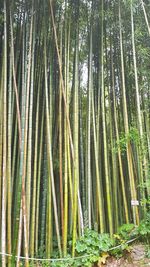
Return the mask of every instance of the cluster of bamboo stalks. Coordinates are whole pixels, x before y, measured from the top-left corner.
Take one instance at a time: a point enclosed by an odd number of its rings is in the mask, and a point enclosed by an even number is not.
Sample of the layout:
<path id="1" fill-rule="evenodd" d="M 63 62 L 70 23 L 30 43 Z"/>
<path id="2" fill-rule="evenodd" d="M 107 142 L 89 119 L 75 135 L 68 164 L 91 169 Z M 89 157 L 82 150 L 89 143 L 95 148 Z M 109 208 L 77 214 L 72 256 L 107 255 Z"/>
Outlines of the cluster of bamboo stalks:
<path id="1" fill-rule="evenodd" d="M 8 1 L 4 0 L 0 10 L 0 169 L 0 220 L 1 224 L 0 233 L 0 250 L 2 254 L 2 267 L 12 266 L 11 257 L 6 257 L 5 253 L 16 255 L 51 257 L 53 251 L 58 250 L 60 256 L 67 256 L 68 241 L 72 240 L 72 255 L 74 256 L 77 237 L 83 234 L 85 227 L 93 228 L 102 233 L 107 232 L 113 234 L 121 224 L 130 222 L 139 223 L 139 218 L 143 216 L 146 210 L 145 203 L 142 209 L 137 206 L 131 206 L 131 200 L 146 199 L 149 193 L 148 181 L 149 177 L 150 143 L 150 82 L 148 69 L 150 50 L 150 46 L 142 43 L 150 41 L 150 29 L 147 8 L 142 1 L 131 1 L 127 5 L 122 1 L 98 1 L 65 0 L 57 1 Z M 135 28 L 140 30 L 141 34 L 137 35 Z M 20 262 L 19 257 L 15 266 L 19 266 Z M 28 259 L 25 266 L 29 266 Z M 138 185 L 144 186 L 142 190 Z M 88 69 L 88 74 L 83 73 Z"/>

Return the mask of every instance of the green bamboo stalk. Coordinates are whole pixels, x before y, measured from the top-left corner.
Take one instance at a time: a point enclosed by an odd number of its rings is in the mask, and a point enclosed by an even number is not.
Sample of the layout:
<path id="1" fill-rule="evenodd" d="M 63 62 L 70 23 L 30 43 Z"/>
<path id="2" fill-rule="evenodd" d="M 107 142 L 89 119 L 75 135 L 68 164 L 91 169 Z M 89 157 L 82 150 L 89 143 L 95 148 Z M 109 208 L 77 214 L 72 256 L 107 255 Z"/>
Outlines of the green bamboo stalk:
<path id="1" fill-rule="evenodd" d="M 102 0 L 102 5 L 101 24 L 101 91 L 102 89 L 101 96 L 102 115 L 103 134 L 104 158 L 105 180 L 106 186 L 106 188 L 107 209 L 109 226 L 109 231 L 112 236 L 113 232 L 113 226 L 112 209 L 112 205 L 111 194 L 110 187 L 111 189 L 110 180 L 108 169 L 108 157 L 107 146 L 106 127 L 106 123 L 105 104 L 105 96 L 104 77 L 104 46 L 103 41 L 104 35 L 104 31 L 103 27 L 104 27 L 103 23 L 104 17 L 104 4 Z"/>
<path id="2" fill-rule="evenodd" d="M 2 180 L 2 211 L 1 230 L 1 250 L 3 254 L 2 257 L 2 267 L 5 267 L 6 265 L 6 259 L 5 255 L 6 251 L 6 206 L 7 178 L 7 166 L 6 168 L 7 162 L 7 18 L 6 1 L 4 0 L 4 66 L 4 73 L 3 80 L 4 78 L 3 101 L 3 161 Z"/>
<path id="3" fill-rule="evenodd" d="M 36 240 L 35 237 L 35 226 L 36 216 L 35 218 L 36 210 L 36 197 L 37 183 L 37 179 L 38 159 L 38 138 L 39 120 L 39 100 L 40 94 L 41 76 L 39 76 L 39 83 L 38 90 L 37 101 L 36 114 L 35 131 L 35 140 L 34 157 L 34 167 L 33 180 L 33 184 L 32 201 L 32 206 L 31 219 L 31 223 L 30 230 L 31 228 L 30 237 L 30 251 L 31 257 L 34 257 L 35 245 Z"/>
<path id="4" fill-rule="evenodd" d="M 43 179 L 42 192 L 42 200 L 41 209 L 42 207 L 41 216 L 41 220 L 40 237 L 40 245 L 41 257 L 44 252 L 45 239 L 46 233 L 46 214 L 47 198 L 47 191 L 48 183 L 48 179 L 47 164 L 48 166 L 47 159 L 47 151 L 46 142 L 44 143 L 44 147 L 43 164 L 43 174 L 42 181 Z"/>
<path id="5" fill-rule="evenodd" d="M 17 114 L 18 127 L 19 135 L 19 144 L 21 148 L 21 118 L 20 113 L 19 102 L 19 98 L 17 84 L 16 77 L 15 66 L 14 51 L 14 46 L 13 41 L 14 39 L 13 28 L 12 15 L 10 10 L 10 29 L 11 35 L 10 33 L 11 37 L 11 49 L 12 65 L 13 77 L 14 85 L 14 89 L 16 98 Z"/>
<path id="6" fill-rule="evenodd" d="M 0 117 L 0 189 L 2 189 L 2 166 L 3 162 L 2 164 L 3 156 L 2 146 L 3 142 L 3 126 L 2 119 L 3 119 L 2 115 Z M 3 99 L 2 101 L 3 97 L 2 99 L 3 95 L 3 81 L 4 83 L 3 79 L 1 79 L 0 86 L 0 114 L 4 114 L 3 113 L 2 111 L 3 109 Z M 0 207 L 2 203 L 2 190 L 0 190 Z M 0 210 L 0 222 L 2 218 L 2 210 Z M 1 75 L 2 74 L 1 78 L 2 76 L 3 78 L 3 73 L 4 69 L 2 67 Z M 1 234 L 1 230 L 2 230 L 0 226 L 0 236 Z M 1 246 L 1 239 L 0 241 L 0 248 Z"/>
<path id="7" fill-rule="evenodd" d="M 89 67 L 88 82 L 88 110 L 87 127 L 87 164 L 86 162 L 87 167 L 86 171 L 87 181 L 87 198 L 88 208 L 88 226 L 90 229 L 92 225 L 91 220 L 91 185 L 92 187 L 91 180 L 91 97 L 92 83 L 91 79 L 92 71 L 92 29 L 91 27 L 90 36 L 90 43 L 89 60 L 89 64 L 88 69 Z"/>
<path id="8" fill-rule="evenodd" d="M 36 255 L 38 255 L 39 235 L 39 225 L 40 221 L 41 221 L 39 217 L 40 201 L 40 192 L 41 176 L 42 158 L 43 143 L 44 125 L 44 117 L 45 109 L 44 111 L 45 105 L 45 97 L 44 99 L 42 109 L 41 127 L 40 133 L 40 137 L 39 152 L 38 165 L 37 182 L 37 190 L 36 207 L 36 214 L 35 219 L 36 217 L 35 230 L 35 251 Z M 43 209 L 42 210 L 43 212 Z"/>
<path id="9" fill-rule="evenodd" d="M 146 24 L 148 29 L 149 34 L 150 36 L 150 27 L 147 14 L 146 12 L 145 5 L 143 1 L 144 0 L 141 0 L 142 7 L 144 14 Z"/>
<path id="10" fill-rule="evenodd" d="M 12 200 L 12 185 L 11 166 L 11 151 L 12 141 L 11 143 L 12 137 L 12 59 L 10 55 L 10 62 L 9 81 L 9 85 L 8 104 L 8 143 L 8 148 L 7 171 L 7 178 L 8 176 L 7 185 L 7 199 L 8 203 L 7 212 L 7 250 L 9 254 L 11 254 L 12 246 L 11 242 L 12 243 L 11 239 L 12 235 L 11 230 L 12 229 L 11 222 L 11 218 Z M 8 266 L 11 266 L 11 258 L 9 258 L 8 261 Z"/>
<path id="11" fill-rule="evenodd" d="M 28 136 L 28 141 L 27 160 L 27 165 L 26 184 L 26 203 L 27 215 L 28 233 L 28 240 L 29 238 L 30 218 L 31 202 L 31 186 L 32 168 L 32 145 L 33 141 L 32 139 L 32 135 L 33 129 L 32 131 L 33 117 L 33 101 L 34 87 L 34 83 L 35 59 L 35 33 L 36 29 L 35 27 L 36 19 L 34 15 L 34 19 L 33 32 L 32 43 L 32 49 L 31 47 L 32 53 L 31 72 L 30 92 L 30 96 L 29 113 L 29 117 Z"/>
<path id="12" fill-rule="evenodd" d="M 65 257 L 67 254 L 67 244 L 68 226 L 68 165 L 67 158 L 68 144 L 69 146 L 68 140 L 67 121 L 65 115 L 64 120 L 64 165 L 65 163 L 64 170 L 64 216 L 63 220 L 64 222 L 63 241 L 63 253 Z M 67 31 L 67 19 L 65 19 L 65 39 L 64 50 L 65 56 L 64 63 L 65 67 L 64 74 L 65 79 L 64 80 L 65 89 L 67 106 L 68 106 L 68 84 L 69 86 L 68 79 L 69 74 L 68 63 L 68 59 L 69 53 L 67 49 L 67 43 L 68 45 L 67 38 L 68 38 Z M 67 3 L 68 2 L 65 2 L 65 6 Z M 66 9 L 66 6 L 65 7 Z"/>
<path id="13" fill-rule="evenodd" d="M 54 207 L 54 211 L 55 223 L 57 236 L 58 246 L 59 252 L 61 257 L 62 253 L 60 238 L 60 233 L 58 219 L 57 205 L 56 200 L 55 188 L 54 179 L 53 167 L 52 154 L 51 138 L 50 133 L 49 116 L 49 111 L 48 96 L 48 92 L 47 75 L 47 67 L 46 44 L 46 40 L 44 40 L 44 52 L 45 74 L 45 88 L 46 106 L 46 123 L 47 137 L 47 141 L 48 149 L 47 147 L 48 153 L 48 159 L 49 175 L 51 179 L 52 180 L 48 182 L 51 182 L 52 191 L 53 203 Z"/>
<path id="14" fill-rule="evenodd" d="M 73 189 L 74 187 L 73 196 L 73 224 L 72 243 L 72 254 L 74 257 L 75 253 L 75 246 L 77 235 L 77 221 L 78 199 L 79 179 L 79 165 L 78 150 L 78 146 L 79 142 L 78 139 L 79 131 L 78 112 L 78 85 L 79 87 L 78 80 L 78 75 L 79 61 L 78 48 L 79 44 L 78 35 L 78 23 L 77 26 L 76 34 L 75 47 L 75 54 L 74 73 L 74 104 L 73 121 L 74 125 L 73 126 L 73 135 L 74 153 L 73 180 Z"/>
<path id="15" fill-rule="evenodd" d="M 62 237 L 64 234 L 64 208 L 63 191 L 63 168 L 62 163 L 63 159 L 62 150 L 63 149 L 62 146 L 62 90 L 61 81 L 59 81 L 59 175 L 60 183 L 60 201 L 61 219 L 61 225 Z M 60 36 L 61 34 L 60 41 L 60 57 L 62 62 L 62 28 L 61 26 L 61 31 Z"/>
<path id="16" fill-rule="evenodd" d="M 53 236 L 52 227 L 52 193 L 51 180 L 51 176 L 49 175 L 48 189 L 47 206 L 47 221 L 46 238 L 46 254 L 48 258 L 50 257 L 52 250 L 52 240 Z M 50 97 L 49 104 L 50 102 L 49 113 L 49 118 L 50 130 L 51 144 L 52 142 L 52 122 L 53 116 L 52 111 L 53 113 L 52 104 L 53 106 L 52 91 L 52 84 L 50 79 L 50 87 L 49 89 L 50 93 Z M 50 78 L 51 80 L 52 71 L 50 71 Z M 48 152 L 47 153 L 48 155 Z"/>

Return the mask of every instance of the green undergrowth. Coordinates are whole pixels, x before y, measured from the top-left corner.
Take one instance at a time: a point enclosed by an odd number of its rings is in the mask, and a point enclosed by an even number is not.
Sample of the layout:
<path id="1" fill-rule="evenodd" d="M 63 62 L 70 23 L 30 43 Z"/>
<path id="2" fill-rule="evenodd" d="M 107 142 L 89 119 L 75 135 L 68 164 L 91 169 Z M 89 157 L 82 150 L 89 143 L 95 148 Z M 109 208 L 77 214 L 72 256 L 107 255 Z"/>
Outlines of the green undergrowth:
<path id="1" fill-rule="evenodd" d="M 146 218 L 142 221 L 138 227 L 133 224 L 125 224 L 120 227 L 117 233 L 110 237 L 110 235 L 106 233 L 100 234 L 93 230 L 89 229 L 85 229 L 84 235 L 79 238 L 76 243 L 76 257 L 74 260 L 71 256 L 71 242 L 68 250 L 68 254 L 64 260 L 57 261 L 57 260 L 50 263 L 46 262 L 36 265 L 33 263 L 30 264 L 30 267 L 34 266 L 45 267 L 77 267 L 96 266 L 97 263 L 101 266 L 100 264 L 105 263 L 107 258 L 110 256 L 121 257 L 126 253 L 131 251 L 132 247 L 132 243 L 128 242 L 130 240 L 135 239 L 135 242 L 141 242 L 145 244 L 146 248 L 146 256 L 150 258 L 150 213 L 147 213 Z M 60 258 L 56 251 L 52 256 L 52 258 Z"/>

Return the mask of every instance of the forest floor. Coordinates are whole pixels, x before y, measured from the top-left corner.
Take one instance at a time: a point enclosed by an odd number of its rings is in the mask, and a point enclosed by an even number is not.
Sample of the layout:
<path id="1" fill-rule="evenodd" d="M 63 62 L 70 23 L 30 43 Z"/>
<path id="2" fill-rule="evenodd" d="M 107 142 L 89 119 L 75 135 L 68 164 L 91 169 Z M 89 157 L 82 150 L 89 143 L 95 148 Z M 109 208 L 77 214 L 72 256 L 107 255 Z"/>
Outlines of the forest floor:
<path id="1" fill-rule="evenodd" d="M 126 256 L 119 259 L 117 259 L 113 257 L 108 258 L 108 259 L 105 265 L 102 266 L 109 267 L 146 267 L 150 266 L 150 259 L 145 257 L 145 249 L 144 245 L 140 244 L 139 244 L 132 246 L 132 251 L 126 255 Z"/>

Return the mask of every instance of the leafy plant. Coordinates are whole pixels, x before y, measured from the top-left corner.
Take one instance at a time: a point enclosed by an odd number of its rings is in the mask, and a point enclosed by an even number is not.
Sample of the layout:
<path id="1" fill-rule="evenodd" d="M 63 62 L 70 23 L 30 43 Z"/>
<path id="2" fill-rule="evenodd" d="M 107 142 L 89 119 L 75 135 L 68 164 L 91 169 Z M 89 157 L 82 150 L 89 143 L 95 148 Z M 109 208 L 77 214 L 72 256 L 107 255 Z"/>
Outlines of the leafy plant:
<path id="1" fill-rule="evenodd" d="M 132 237 L 134 232 L 133 231 L 135 227 L 135 225 L 133 224 L 124 224 L 119 228 L 118 233 L 118 235 L 124 240 L 128 240 Z"/>
<path id="2" fill-rule="evenodd" d="M 146 206 L 147 210 L 148 213 L 150 210 L 150 195 L 149 195 L 145 197 L 140 200 L 141 207 L 142 206 Z M 140 184 L 139 185 L 140 191 L 143 192 L 147 189 L 150 188 L 150 178 L 149 180 Z M 148 169 L 148 175 L 150 175 L 150 169 Z"/>
<path id="3" fill-rule="evenodd" d="M 117 152 L 118 150 L 119 147 L 122 153 L 123 154 L 126 150 L 126 146 L 129 141 L 137 145 L 139 145 L 140 141 L 140 137 L 137 129 L 133 127 L 131 127 L 128 134 L 122 133 L 121 132 L 120 138 L 118 142 L 116 142 L 116 144 L 114 148 L 114 152 Z"/>
<path id="4" fill-rule="evenodd" d="M 114 240 L 111 238 L 110 238 L 109 234 L 99 234 L 95 231 L 94 230 L 86 229 L 85 232 L 84 236 L 83 236 L 77 241 L 76 246 L 76 251 L 78 255 L 89 255 L 89 257 L 87 258 L 82 258 L 81 263 L 82 261 L 82 264 L 78 266 L 91 266 L 89 265 L 97 261 L 101 258 L 99 257 L 104 255 L 102 254 L 106 252 L 114 245 Z"/>
<path id="5" fill-rule="evenodd" d="M 148 245 L 150 242 L 150 213 L 149 211 L 146 215 L 145 219 L 141 221 L 141 222 L 139 226 L 135 231 L 137 235 L 139 235 L 142 240 L 143 241 L 147 243 Z"/>
<path id="6" fill-rule="evenodd" d="M 115 256 L 116 257 L 122 257 L 124 254 L 125 253 L 130 251 L 131 249 L 131 248 L 127 243 L 127 241 L 131 239 L 134 235 L 134 231 L 135 227 L 134 224 L 126 224 L 122 225 L 118 230 L 118 233 L 116 234 L 114 234 L 114 238 L 116 246 L 116 248 L 115 248 L 111 251 L 111 255 Z M 117 247 L 118 246 L 120 247 Z"/>
<path id="7" fill-rule="evenodd" d="M 71 255 L 67 255 L 66 260 L 58 261 L 56 261 L 52 262 L 50 266 L 53 267 L 64 267 L 73 266 L 73 262 L 75 261 L 71 258 Z"/>
<path id="8" fill-rule="evenodd" d="M 146 253 L 145 253 L 147 258 L 149 258 L 150 260 L 150 245 L 146 246 Z"/>

